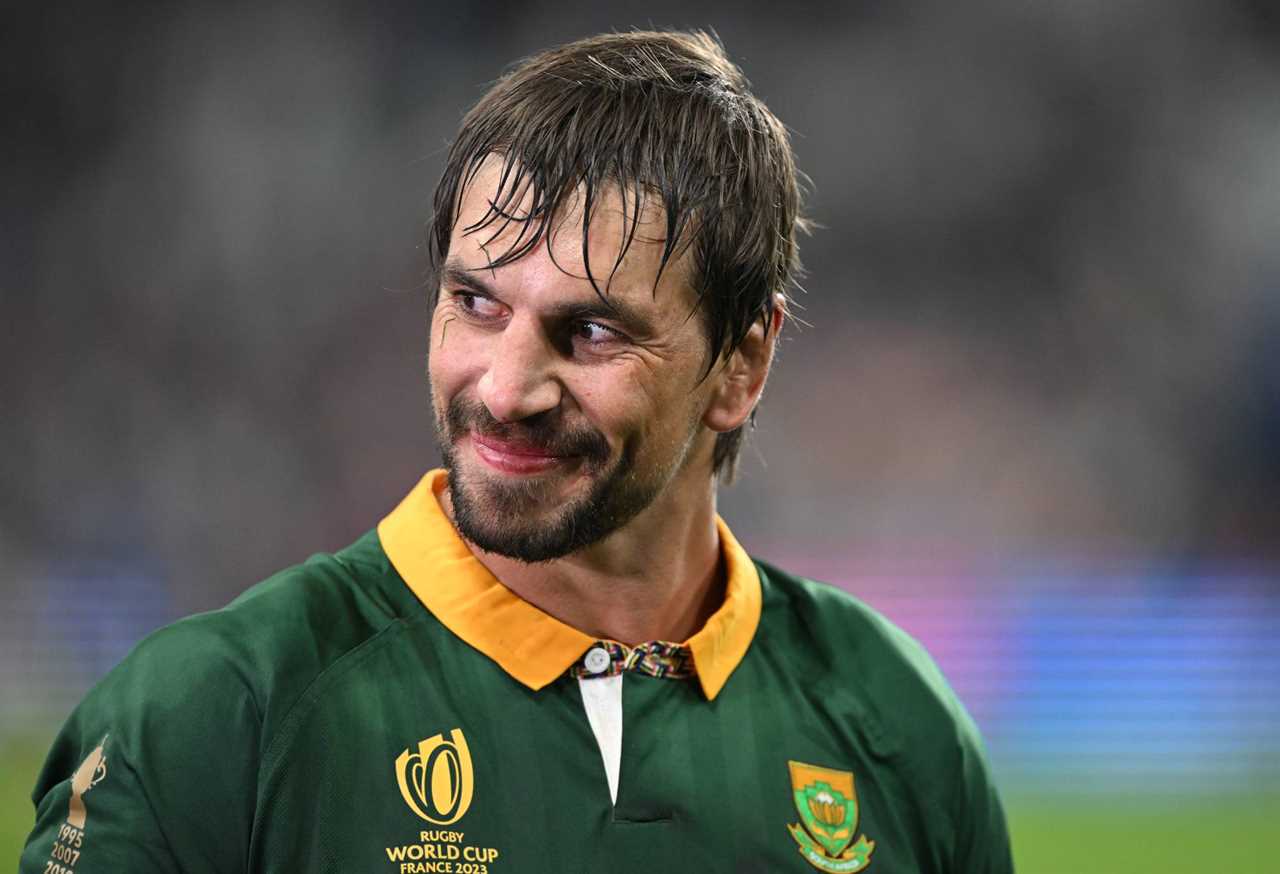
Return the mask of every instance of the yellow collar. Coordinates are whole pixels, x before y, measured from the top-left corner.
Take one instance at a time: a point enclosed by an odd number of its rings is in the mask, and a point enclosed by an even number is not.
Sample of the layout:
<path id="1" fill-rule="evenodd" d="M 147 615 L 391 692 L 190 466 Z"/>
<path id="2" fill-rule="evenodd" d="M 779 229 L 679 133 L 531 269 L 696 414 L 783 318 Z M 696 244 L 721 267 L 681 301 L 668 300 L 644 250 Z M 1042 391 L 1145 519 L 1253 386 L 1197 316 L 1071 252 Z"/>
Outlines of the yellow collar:
<path id="1" fill-rule="evenodd" d="M 447 472 L 438 469 L 427 473 L 401 504 L 377 525 L 381 544 L 390 561 L 422 604 L 457 636 L 495 661 L 512 677 L 535 691 L 550 683 L 567 671 L 597 640 L 548 615 L 507 588 L 469 551 L 436 499 L 447 484 Z M 713 700 L 744 656 L 756 631 L 761 611 L 761 589 L 757 568 L 721 519 L 716 519 L 727 572 L 725 602 L 685 644 L 690 649 L 705 698 Z"/>

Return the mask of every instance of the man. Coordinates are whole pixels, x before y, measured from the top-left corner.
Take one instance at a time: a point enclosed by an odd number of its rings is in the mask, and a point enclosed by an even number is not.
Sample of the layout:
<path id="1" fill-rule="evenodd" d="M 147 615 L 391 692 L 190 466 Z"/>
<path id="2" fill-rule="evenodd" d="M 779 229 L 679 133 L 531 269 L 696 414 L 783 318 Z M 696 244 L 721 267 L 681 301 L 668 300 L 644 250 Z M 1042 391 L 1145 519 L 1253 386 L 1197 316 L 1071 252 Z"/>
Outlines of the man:
<path id="1" fill-rule="evenodd" d="M 731 475 L 742 433 L 761 394 L 796 270 L 800 199 L 788 137 L 714 41 L 701 34 L 631 33 L 588 39 L 530 58 L 498 82 L 464 120 L 436 197 L 429 373 L 444 470 L 432 472 L 369 534 L 339 554 L 318 556 L 251 589 L 225 609 L 183 621 L 148 638 L 74 712 L 55 744 L 34 794 L 39 815 L 20 867 L 23 872 L 311 872 L 766 871 L 1009 872 L 1005 822 L 972 724 L 920 647 L 856 600 L 750 559 L 715 514 L 715 479 Z"/>

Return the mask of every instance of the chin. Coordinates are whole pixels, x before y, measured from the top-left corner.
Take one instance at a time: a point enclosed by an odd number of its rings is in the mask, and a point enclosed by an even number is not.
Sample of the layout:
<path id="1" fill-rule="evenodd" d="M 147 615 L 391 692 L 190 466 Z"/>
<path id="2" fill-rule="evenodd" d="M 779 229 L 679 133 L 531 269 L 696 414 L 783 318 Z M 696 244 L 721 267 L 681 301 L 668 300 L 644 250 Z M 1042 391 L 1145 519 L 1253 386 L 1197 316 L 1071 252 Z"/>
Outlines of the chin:
<path id="1" fill-rule="evenodd" d="M 477 459 L 479 470 L 468 464 L 447 463 L 454 522 L 462 536 L 479 549 L 528 563 L 554 560 L 594 544 L 615 532 L 651 504 L 661 489 L 660 482 L 641 480 L 627 474 L 632 468 L 617 458 L 613 464 L 600 471 L 581 465 L 570 474 L 554 472 L 539 476 L 509 476 L 490 469 Z"/>

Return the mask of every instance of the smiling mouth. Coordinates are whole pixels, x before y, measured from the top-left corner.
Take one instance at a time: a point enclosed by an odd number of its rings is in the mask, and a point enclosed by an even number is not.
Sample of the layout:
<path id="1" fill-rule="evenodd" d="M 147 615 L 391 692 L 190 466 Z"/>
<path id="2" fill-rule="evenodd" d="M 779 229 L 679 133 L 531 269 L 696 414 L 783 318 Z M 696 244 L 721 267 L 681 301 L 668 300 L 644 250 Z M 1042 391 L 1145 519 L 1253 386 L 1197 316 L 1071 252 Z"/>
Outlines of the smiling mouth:
<path id="1" fill-rule="evenodd" d="M 557 454 L 546 448 L 527 443 L 504 440 L 472 431 L 469 436 L 477 456 L 490 467 L 507 474 L 527 475 L 543 473 L 561 464 L 573 460 L 577 456 Z"/>

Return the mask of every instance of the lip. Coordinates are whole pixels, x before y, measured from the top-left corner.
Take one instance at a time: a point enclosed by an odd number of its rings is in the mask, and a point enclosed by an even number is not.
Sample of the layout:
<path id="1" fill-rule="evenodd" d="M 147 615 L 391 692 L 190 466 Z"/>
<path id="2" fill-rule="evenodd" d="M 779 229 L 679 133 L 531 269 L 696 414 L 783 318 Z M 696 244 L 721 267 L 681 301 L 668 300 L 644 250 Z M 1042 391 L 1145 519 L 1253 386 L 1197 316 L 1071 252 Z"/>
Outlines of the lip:
<path id="1" fill-rule="evenodd" d="M 507 474 L 527 475 L 544 472 L 569 460 L 570 456 L 550 454 L 542 449 L 524 444 L 506 442 L 490 437 L 477 435 L 473 432 L 469 435 L 476 455 L 490 467 Z"/>

